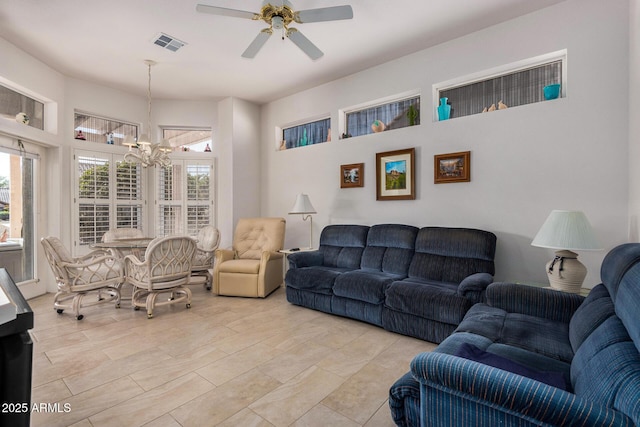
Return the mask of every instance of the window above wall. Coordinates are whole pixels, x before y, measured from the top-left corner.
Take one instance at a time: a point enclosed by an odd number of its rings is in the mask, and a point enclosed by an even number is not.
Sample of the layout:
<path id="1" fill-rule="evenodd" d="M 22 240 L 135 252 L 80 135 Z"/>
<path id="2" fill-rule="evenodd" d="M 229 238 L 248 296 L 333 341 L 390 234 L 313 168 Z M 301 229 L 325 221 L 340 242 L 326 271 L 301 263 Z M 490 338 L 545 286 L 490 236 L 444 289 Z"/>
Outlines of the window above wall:
<path id="1" fill-rule="evenodd" d="M 99 143 L 113 145 L 122 145 L 126 136 L 132 136 L 137 140 L 139 126 L 135 124 L 121 120 L 107 118 L 89 113 L 78 111 L 74 111 L 74 133 L 75 139 L 84 140 L 95 143 Z"/>
<path id="2" fill-rule="evenodd" d="M 387 99 L 374 101 L 349 109 L 343 110 L 344 122 L 344 127 L 341 134 L 341 139 L 360 136 L 392 130 L 420 124 L 420 94 L 414 94 L 400 95 Z"/>
<path id="3" fill-rule="evenodd" d="M 475 74 L 436 84 L 433 86 L 434 100 L 434 121 L 440 120 L 437 114 L 438 104 L 446 101 L 450 108 L 450 115 L 451 119 L 536 103 L 548 100 L 544 92 L 546 86 L 553 85 L 560 85 L 561 89 L 557 97 L 562 98 L 567 96 L 566 88 L 567 50 L 561 50 L 509 64 Z"/>
<path id="4" fill-rule="evenodd" d="M 168 140 L 174 151 L 210 152 L 213 146 L 212 136 L 212 132 L 211 128 L 170 127 L 162 127 L 163 139 Z"/>
<path id="5" fill-rule="evenodd" d="M 326 142 L 331 140 L 331 119 L 329 118 L 322 119 L 293 126 L 283 128 L 280 148 L 281 150 L 300 147 L 322 143 Z"/>
<path id="6" fill-rule="evenodd" d="M 28 119 L 24 124 L 44 131 L 44 103 L 2 85 L 0 85 L 0 116 L 12 120 L 20 120 L 17 116 L 21 113 L 25 114 Z"/>

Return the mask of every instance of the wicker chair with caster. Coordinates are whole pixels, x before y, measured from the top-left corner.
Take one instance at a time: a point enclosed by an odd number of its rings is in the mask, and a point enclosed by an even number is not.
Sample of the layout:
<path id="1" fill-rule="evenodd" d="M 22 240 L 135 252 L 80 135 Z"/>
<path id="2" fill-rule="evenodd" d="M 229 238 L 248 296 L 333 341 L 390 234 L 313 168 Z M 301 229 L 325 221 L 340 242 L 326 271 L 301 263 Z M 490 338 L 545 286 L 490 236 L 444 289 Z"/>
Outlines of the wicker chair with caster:
<path id="1" fill-rule="evenodd" d="M 145 307 L 149 319 L 153 318 L 153 311 L 155 307 L 170 304 L 185 303 L 187 308 L 191 308 L 191 292 L 187 287 L 190 277 L 193 257 L 196 250 L 196 243 L 192 238 L 179 236 L 157 237 L 148 246 L 145 252 L 144 261 L 140 261 L 135 255 L 131 254 L 124 258 L 125 263 L 126 281 L 134 287 L 132 299 L 132 304 L 135 310 Z M 160 295 L 168 296 L 167 300 L 157 301 Z"/>
<path id="2" fill-rule="evenodd" d="M 70 253 L 57 237 L 45 237 L 40 240 L 47 259 L 56 279 L 58 290 L 54 297 L 54 309 L 61 315 L 65 309 L 71 309 L 74 313 L 77 320 L 82 320 L 84 315 L 79 312 L 81 308 L 114 301 L 117 309 L 120 305 L 120 288 L 125 279 L 123 263 L 107 251 L 95 250 L 81 257 L 72 257 Z M 95 294 L 95 300 L 90 302 L 86 299 L 89 294 Z"/>
<path id="3" fill-rule="evenodd" d="M 197 243 L 197 247 L 192 265 L 192 277 L 197 276 L 204 276 L 205 280 L 204 285 L 207 290 L 211 290 L 212 288 L 213 277 L 210 271 L 214 266 L 215 252 L 219 245 L 220 239 L 219 231 L 215 226 L 208 225 L 201 228 L 198 233 L 196 239 Z"/>

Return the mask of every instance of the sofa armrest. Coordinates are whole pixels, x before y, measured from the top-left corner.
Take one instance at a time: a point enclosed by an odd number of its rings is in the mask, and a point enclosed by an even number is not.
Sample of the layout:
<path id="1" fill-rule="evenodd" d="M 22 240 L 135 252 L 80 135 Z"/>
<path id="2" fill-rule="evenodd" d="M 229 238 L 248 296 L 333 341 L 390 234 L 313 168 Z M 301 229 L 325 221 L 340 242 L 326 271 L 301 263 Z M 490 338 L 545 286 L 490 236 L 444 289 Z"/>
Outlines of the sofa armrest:
<path id="1" fill-rule="evenodd" d="M 458 294 L 462 296 L 481 295 L 493 281 L 493 275 L 486 273 L 476 273 L 469 276 L 462 280 L 458 287 Z"/>
<path id="2" fill-rule="evenodd" d="M 291 253 L 287 257 L 289 264 L 290 269 L 306 267 L 315 266 L 319 266 L 323 265 L 324 260 L 324 256 L 322 252 L 315 250 L 317 251 L 308 251 Z"/>
<path id="3" fill-rule="evenodd" d="M 525 285 L 509 283 L 501 283 L 497 282 L 490 285 L 487 289 L 486 296 L 488 305 L 505 310 L 510 313 L 517 313 L 568 323 L 576 310 L 584 302 L 584 297 L 576 294 L 571 294 L 551 289 Z"/>
<path id="4" fill-rule="evenodd" d="M 432 352 L 419 354 L 411 363 L 411 372 L 420 384 L 421 404 L 421 425 L 449 425 L 453 422 L 465 419 L 469 425 L 482 426 L 494 426 L 498 424 L 513 424 L 515 418 L 520 418 L 527 424 L 561 425 L 565 426 L 604 425 L 633 425 L 632 421 L 625 415 L 592 401 L 583 399 L 573 394 L 525 377 L 465 359 L 442 353 Z"/>

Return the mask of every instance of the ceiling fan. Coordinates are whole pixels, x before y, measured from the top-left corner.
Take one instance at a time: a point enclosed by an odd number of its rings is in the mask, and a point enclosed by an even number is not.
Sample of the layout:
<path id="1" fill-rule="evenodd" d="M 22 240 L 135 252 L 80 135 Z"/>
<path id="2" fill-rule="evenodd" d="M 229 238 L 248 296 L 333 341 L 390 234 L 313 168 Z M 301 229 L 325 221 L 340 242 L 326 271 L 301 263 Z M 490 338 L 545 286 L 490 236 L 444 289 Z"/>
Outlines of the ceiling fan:
<path id="1" fill-rule="evenodd" d="M 200 4 L 195 7 L 198 12 L 240 18 L 265 21 L 270 26 L 261 31 L 243 53 L 241 57 L 254 58 L 275 30 L 282 30 L 282 38 L 287 37 L 312 59 L 315 60 L 323 56 L 323 52 L 298 30 L 288 26 L 293 22 L 300 24 L 306 23 L 352 19 L 353 13 L 351 6 L 347 5 L 313 9 L 294 11 L 292 4 L 287 0 L 282 0 L 282 6 L 275 6 L 265 0 L 259 13 Z"/>

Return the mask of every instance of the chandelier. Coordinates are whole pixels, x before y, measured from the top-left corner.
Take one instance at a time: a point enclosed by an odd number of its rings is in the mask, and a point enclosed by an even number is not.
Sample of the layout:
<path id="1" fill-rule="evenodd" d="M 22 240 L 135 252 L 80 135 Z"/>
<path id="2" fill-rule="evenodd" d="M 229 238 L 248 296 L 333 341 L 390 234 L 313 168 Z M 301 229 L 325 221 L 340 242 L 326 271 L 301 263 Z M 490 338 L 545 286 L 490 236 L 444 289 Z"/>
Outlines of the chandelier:
<path id="1" fill-rule="evenodd" d="M 143 167 L 156 166 L 169 166 L 171 162 L 168 155 L 172 150 L 170 143 L 164 138 L 160 144 L 152 144 L 150 134 L 142 134 L 137 141 L 130 135 L 125 138 L 123 145 L 128 146 L 129 150 L 124 156 L 124 160 L 140 163 Z M 148 108 L 148 123 L 147 131 L 151 133 L 151 67 L 157 63 L 151 60 L 144 60 L 148 67 L 148 88 L 147 92 Z M 135 147 L 136 151 L 132 151 Z"/>

